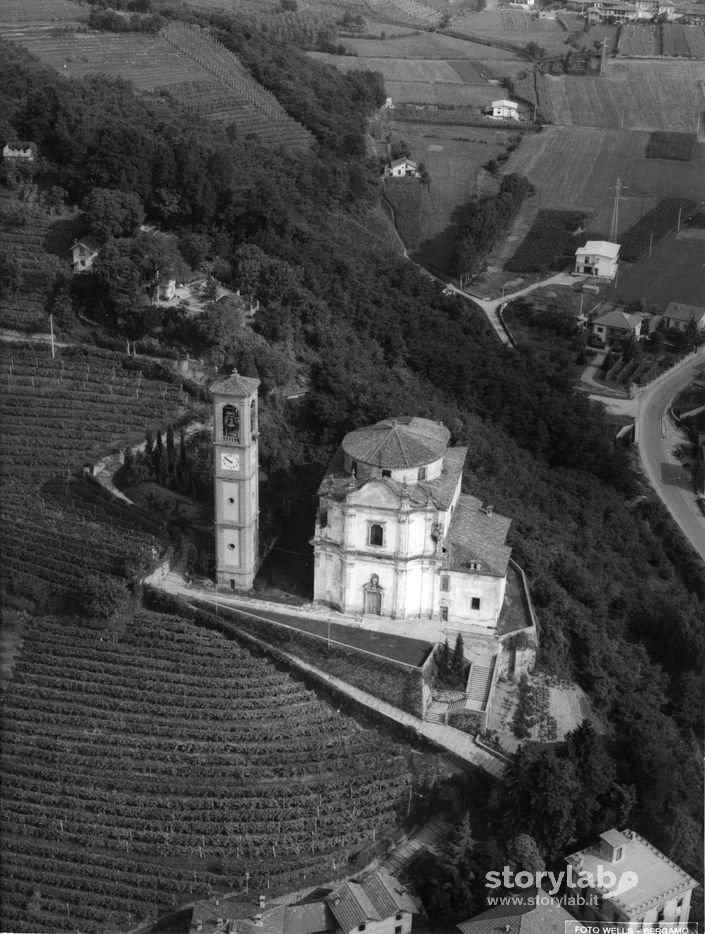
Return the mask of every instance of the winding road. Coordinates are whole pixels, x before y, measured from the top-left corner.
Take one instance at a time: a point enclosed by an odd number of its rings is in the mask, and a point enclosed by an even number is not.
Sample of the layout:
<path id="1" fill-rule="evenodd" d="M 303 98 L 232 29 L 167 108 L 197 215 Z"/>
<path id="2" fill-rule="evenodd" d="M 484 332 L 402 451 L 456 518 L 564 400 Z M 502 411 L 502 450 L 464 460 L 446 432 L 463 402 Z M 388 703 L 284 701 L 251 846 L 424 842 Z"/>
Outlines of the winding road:
<path id="1" fill-rule="evenodd" d="M 697 505 L 690 475 L 673 453 L 673 449 L 683 438 L 683 433 L 676 425 L 669 413 L 669 407 L 672 401 L 698 374 L 705 375 L 705 348 L 701 348 L 701 352 L 687 360 L 683 364 L 645 388 L 636 399 L 636 416 L 638 447 L 643 468 L 648 479 L 689 541 L 705 562 L 705 517 Z"/>

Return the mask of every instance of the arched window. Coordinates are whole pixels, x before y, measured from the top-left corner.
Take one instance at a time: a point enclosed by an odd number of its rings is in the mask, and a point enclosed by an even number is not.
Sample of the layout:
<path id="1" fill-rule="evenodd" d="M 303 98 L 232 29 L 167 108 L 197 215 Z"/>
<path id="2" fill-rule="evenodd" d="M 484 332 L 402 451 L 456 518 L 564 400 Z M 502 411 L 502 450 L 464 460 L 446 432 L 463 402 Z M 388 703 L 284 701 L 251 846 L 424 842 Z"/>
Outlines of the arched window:
<path id="1" fill-rule="evenodd" d="M 225 405 L 223 409 L 223 437 L 235 441 L 240 441 L 240 419 L 238 409 L 231 405 Z"/>
<path id="2" fill-rule="evenodd" d="M 256 400 L 252 398 L 250 405 L 250 431 L 253 435 L 257 429 L 257 415 Z"/>
<path id="3" fill-rule="evenodd" d="M 371 546 L 382 547 L 384 544 L 384 527 L 380 524 L 374 523 L 369 526 L 368 537 L 368 542 Z"/>

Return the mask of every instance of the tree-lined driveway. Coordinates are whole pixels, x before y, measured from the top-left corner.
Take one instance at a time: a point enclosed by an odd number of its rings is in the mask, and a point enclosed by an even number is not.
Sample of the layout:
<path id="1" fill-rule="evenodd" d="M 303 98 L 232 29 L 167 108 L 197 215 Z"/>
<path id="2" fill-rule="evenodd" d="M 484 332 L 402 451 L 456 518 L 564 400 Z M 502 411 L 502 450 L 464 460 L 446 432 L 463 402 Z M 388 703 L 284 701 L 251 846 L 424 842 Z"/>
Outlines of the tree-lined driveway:
<path id="1" fill-rule="evenodd" d="M 684 533 L 705 562 L 705 519 L 696 502 L 692 480 L 689 472 L 673 454 L 673 449 L 682 439 L 682 435 L 669 414 L 669 404 L 699 374 L 705 375 L 705 353 L 701 352 L 642 391 L 637 398 L 637 434 L 639 453 L 646 476 Z"/>

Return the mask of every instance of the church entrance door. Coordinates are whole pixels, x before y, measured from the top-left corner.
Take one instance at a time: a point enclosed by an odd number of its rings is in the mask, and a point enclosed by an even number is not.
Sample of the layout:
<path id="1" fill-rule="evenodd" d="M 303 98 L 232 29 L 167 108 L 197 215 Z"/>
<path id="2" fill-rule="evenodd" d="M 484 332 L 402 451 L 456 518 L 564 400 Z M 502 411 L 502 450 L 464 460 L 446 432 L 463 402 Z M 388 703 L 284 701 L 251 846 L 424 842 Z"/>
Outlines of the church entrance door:
<path id="1" fill-rule="evenodd" d="M 364 597 L 364 613 L 367 615 L 381 615 L 381 591 L 367 590 L 366 589 Z"/>

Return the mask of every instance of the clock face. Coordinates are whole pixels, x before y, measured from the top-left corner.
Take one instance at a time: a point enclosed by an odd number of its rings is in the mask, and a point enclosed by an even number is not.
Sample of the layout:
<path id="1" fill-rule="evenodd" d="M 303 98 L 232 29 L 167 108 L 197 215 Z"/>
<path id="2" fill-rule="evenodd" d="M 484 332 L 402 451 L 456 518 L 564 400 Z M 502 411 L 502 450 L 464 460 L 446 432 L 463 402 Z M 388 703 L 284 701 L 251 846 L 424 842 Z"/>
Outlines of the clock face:
<path id="1" fill-rule="evenodd" d="M 240 466 L 240 459 L 239 454 L 229 453 L 222 453 L 221 458 L 221 466 L 223 470 L 239 470 Z"/>

